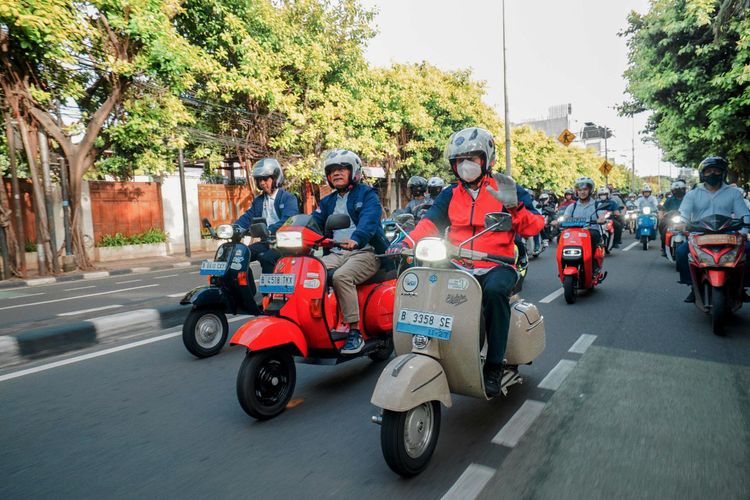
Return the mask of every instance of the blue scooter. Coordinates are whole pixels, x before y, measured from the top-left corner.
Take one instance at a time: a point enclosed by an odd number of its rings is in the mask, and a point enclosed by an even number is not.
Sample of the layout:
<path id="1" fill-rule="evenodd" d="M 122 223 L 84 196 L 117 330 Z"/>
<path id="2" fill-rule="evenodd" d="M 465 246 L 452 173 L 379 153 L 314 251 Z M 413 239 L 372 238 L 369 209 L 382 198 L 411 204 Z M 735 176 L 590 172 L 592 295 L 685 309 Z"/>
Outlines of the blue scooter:
<path id="1" fill-rule="evenodd" d="M 644 207 L 638 216 L 636 230 L 636 239 L 640 240 L 644 252 L 648 250 L 649 241 L 655 240 L 656 236 L 657 218 L 655 214 L 651 213 L 651 207 Z"/>

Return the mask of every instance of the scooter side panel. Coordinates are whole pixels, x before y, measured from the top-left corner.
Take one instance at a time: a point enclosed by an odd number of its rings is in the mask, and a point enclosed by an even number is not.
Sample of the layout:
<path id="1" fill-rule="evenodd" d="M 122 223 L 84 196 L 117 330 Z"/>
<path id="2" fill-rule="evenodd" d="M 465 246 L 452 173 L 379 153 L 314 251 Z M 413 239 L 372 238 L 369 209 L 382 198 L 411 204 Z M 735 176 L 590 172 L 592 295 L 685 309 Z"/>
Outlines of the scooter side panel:
<path id="1" fill-rule="evenodd" d="M 303 333 L 297 325 L 288 320 L 275 317 L 259 317 L 247 322 L 237 330 L 230 341 L 230 345 L 243 345 L 251 351 L 261 350 L 291 344 L 297 349 L 299 355 L 306 357 L 308 352 L 308 347 Z"/>
<path id="2" fill-rule="evenodd" d="M 438 342 L 440 363 L 444 368 L 451 392 L 476 397 L 485 398 L 480 351 L 480 336 L 482 293 L 478 282 L 471 274 L 455 269 L 436 269 L 419 267 L 411 269 L 400 276 L 397 284 L 394 308 L 394 343 L 397 354 L 420 351 L 412 346 L 413 335 L 397 331 L 398 315 L 402 309 L 452 316 L 453 320 L 451 335 L 449 340 L 430 339 L 430 344 Z M 418 281 L 414 287 L 414 278 Z"/>
<path id="3" fill-rule="evenodd" d="M 439 401 L 447 407 L 452 407 L 452 402 L 448 382 L 441 363 L 431 357 L 415 354 L 404 354 L 395 358 L 385 367 L 378 380 L 371 399 L 371 403 L 386 410 L 402 412 L 414 408 L 423 403 L 430 401 Z"/>
<path id="4" fill-rule="evenodd" d="M 211 306 L 220 308 L 226 312 L 236 314 L 237 310 L 236 306 L 229 295 L 219 288 L 210 286 L 201 286 L 191 290 L 181 299 L 180 304 L 192 304 L 194 308 L 199 308 Z"/>

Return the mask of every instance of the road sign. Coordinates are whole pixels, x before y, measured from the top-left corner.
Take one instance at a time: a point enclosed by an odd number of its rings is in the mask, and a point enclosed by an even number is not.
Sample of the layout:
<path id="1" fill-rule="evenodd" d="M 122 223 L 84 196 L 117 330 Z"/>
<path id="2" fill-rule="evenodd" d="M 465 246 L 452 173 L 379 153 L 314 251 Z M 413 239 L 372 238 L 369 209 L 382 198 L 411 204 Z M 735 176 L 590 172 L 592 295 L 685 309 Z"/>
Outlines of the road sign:
<path id="1" fill-rule="evenodd" d="M 606 161 L 603 161 L 599 168 L 600 172 L 605 176 L 608 176 L 609 174 L 612 170 L 614 168 L 612 164 L 605 160 Z"/>
<path id="2" fill-rule="evenodd" d="M 563 145 L 568 146 L 573 142 L 576 137 L 577 136 L 567 129 L 566 129 L 559 135 L 558 139 Z"/>

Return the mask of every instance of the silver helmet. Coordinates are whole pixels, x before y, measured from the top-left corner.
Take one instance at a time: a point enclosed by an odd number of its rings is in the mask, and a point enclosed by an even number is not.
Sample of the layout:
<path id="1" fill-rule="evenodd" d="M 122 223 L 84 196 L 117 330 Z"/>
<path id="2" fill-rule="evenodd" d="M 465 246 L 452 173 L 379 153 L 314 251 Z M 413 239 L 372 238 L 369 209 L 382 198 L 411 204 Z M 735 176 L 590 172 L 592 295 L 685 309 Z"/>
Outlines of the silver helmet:
<path id="1" fill-rule="evenodd" d="M 256 163 L 253 168 L 252 173 L 253 178 L 257 181 L 257 180 L 268 177 L 272 177 L 274 182 L 274 188 L 278 188 L 283 184 L 284 178 L 283 172 L 280 163 L 274 158 L 263 158 Z"/>
<path id="2" fill-rule="evenodd" d="M 575 185 L 576 189 L 580 189 L 585 186 L 588 185 L 593 195 L 593 192 L 595 188 L 595 182 L 589 177 L 581 177 L 575 180 L 574 187 Z"/>
<path id="3" fill-rule="evenodd" d="M 330 187 L 334 187 L 328 179 L 333 166 L 343 166 L 350 169 L 350 186 L 354 186 L 360 182 L 362 177 L 362 163 L 360 157 L 355 153 L 346 149 L 335 149 L 330 151 L 325 155 L 323 164 L 325 175 Z"/>
<path id="4" fill-rule="evenodd" d="M 455 176 L 459 179 L 458 170 L 458 159 L 463 157 L 478 156 L 483 159 L 482 172 L 482 176 L 488 174 L 494 164 L 496 155 L 496 147 L 492 134 L 485 129 L 477 127 L 470 127 L 457 132 L 452 135 L 448 143 L 446 150 L 446 155 Z"/>

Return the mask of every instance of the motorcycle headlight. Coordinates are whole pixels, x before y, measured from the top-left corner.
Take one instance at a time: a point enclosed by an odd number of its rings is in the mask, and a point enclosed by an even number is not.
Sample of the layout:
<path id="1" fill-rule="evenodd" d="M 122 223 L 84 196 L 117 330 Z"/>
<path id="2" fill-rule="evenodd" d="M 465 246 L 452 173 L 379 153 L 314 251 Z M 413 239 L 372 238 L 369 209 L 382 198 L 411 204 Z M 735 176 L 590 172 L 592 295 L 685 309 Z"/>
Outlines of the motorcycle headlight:
<path id="1" fill-rule="evenodd" d="M 222 224 L 217 227 L 216 232 L 218 238 L 223 239 L 231 239 L 234 233 L 234 229 L 232 225 L 226 224 Z"/>
<path id="2" fill-rule="evenodd" d="M 561 216 L 557 218 L 558 223 L 559 222 L 563 222 L 565 218 L 563 217 L 565 216 Z"/>
<path id="3" fill-rule="evenodd" d="M 385 232 L 385 236 L 388 240 L 392 240 L 395 236 L 395 234 L 396 234 L 394 230 L 388 230 Z"/>
<path id="4" fill-rule="evenodd" d="M 652 212 L 651 211 L 650 207 L 645 207 L 642 209 L 642 213 L 646 215 L 648 215 Z"/>
<path id="5" fill-rule="evenodd" d="M 276 237 L 277 247 L 282 248 L 300 248 L 303 246 L 302 241 L 302 233 L 298 231 L 283 231 L 277 233 Z"/>
<path id="6" fill-rule="evenodd" d="M 682 220 L 681 216 L 677 215 L 672 217 L 671 222 L 675 224 L 679 224 Z"/>
<path id="7" fill-rule="evenodd" d="M 728 265 L 732 265 L 738 253 L 739 247 L 736 247 L 730 251 L 720 257 L 718 264 L 719 266 Z"/>
<path id="8" fill-rule="evenodd" d="M 417 243 L 415 250 L 415 257 L 419 260 L 427 262 L 435 262 L 445 260 L 447 257 L 447 249 L 445 244 L 440 238 L 424 238 Z"/>

